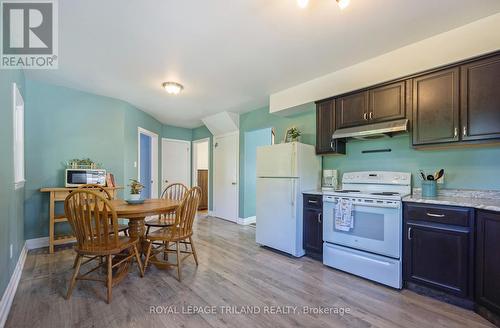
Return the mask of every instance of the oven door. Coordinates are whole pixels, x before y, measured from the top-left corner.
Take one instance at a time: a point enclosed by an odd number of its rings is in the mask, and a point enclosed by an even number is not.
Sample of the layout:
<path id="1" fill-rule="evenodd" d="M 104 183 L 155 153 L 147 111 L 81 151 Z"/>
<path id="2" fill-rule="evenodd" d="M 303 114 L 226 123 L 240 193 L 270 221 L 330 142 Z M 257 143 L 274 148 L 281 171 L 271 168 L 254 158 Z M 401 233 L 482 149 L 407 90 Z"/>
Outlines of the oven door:
<path id="1" fill-rule="evenodd" d="M 402 220 L 401 205 L 399 201 L 397 205 L 392 206 L 373 204 L 363 204 L 355 203 L 353 209 L 354 225 L 350 231 L 341 231 L 336 229 L 334 224 L 335 206 L 337 202 L 336 198 L 325 196 L 324 201 L 323 237 L 325 242 L 336 244 L 398 259 L 401 257 Z"/>

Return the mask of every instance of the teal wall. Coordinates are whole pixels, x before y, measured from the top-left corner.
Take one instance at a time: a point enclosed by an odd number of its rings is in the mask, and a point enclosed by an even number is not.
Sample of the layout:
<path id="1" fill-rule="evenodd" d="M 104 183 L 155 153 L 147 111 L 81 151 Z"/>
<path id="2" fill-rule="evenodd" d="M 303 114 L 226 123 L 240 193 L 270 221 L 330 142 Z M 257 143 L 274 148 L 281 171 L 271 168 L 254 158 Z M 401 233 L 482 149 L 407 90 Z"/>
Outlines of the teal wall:
<path id="1" fill-rule="evenodd" d="M 23 206 L 24 198 L 24 187 L 14 191 L 13 158 L 13 128 L 12 83 L 16 83 L 26 101 L 26 92 L 24 75 L 22 71 L 14 70 L 2 70 L 0 74 L 0 152 L 3 156 L 0 156 L 0 260 L 0 295 L 3 295 L 4 291 L 10 280 L 24 244 L 24 226 L 23 222 L 24 212 Z M 10 259 L 10 245 L 13 244 L 13 257 Z"/>
<path id="2" fill-rule="evenodd" d="M 26 80 L 27 95 L 25 119 L 26 123 L 26 160 L 25 235 L 26 239 L 48 236 L 48 195 L 38 192 L 41 187 L 56 187 L 64 185 L 64 162 L 73 158 L 88 157 L 102 164 L 105 169 L 114 174 L 118 185 L 126 186 L 129 178 L 137 178 L 138 172 L 134 165 L 138 155 L 137 128 L 141 127 L 162 136 L 163 125 L 150 116 L 123 101 L 36 81 Z M 128 194 L 127 188 L 122 196 Z M 58 211 L 63 211 L 59 205 Z"/>
<path id="3" fill-rule="evenodd" d="M 244 160 L 241 164 L 243 167 L 243 178 L 240 183 L 243 185 L 242 195 L 242 205 L 240 209 L 240 217 L 245 218 L 251 217 L 256 215 L 256 155 L 258 147 L 270 145 L 272 144 L 272 129 L 268 128 L 244 132 Z"/>
<path id="4" fill-rule="evenodd" d="M 481 189 L 500 190 L 500 146 L 480 147 L 453 148 L 434 150 L 416 150 L 411 148 L 409 134 L 389 138 L 369 141 L 350 140 L 347 144 L 347 156 L 327 156 L 323 158 L 323 168 L 339 169 L 339 178 L 343 172 L 366 170 L 382 170 L 412 172 L 414 186 L 419 188 L 418 170 L 422 169 L 427 172 L 434 172 L 441 168 L 445 168 L 444 188 L 475 189 Z M 391 153 L 380 153 L 362 154 L 361 151 L 386 148 L 392 149 Z"/>
<path id="5" fill-rule="evenodd" d="M 167 125 L 163 125 L 162 132 L 162 136 L 163 138 L 176 139 L 188 141 L 192 141 L 192 129 L 189 129 L 178 127 Z"/>

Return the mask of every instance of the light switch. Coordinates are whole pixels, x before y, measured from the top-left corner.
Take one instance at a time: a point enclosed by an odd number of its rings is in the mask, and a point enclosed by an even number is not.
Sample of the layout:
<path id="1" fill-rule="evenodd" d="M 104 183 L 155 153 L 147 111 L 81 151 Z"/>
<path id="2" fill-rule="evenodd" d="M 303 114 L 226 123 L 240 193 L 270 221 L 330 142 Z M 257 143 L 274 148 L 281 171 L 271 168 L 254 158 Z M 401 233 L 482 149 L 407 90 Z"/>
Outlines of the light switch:
<path id="1" fill-rule="evenodd" d="M 134 168 L 137 168 L 137 161 L 134 161 Z"/>

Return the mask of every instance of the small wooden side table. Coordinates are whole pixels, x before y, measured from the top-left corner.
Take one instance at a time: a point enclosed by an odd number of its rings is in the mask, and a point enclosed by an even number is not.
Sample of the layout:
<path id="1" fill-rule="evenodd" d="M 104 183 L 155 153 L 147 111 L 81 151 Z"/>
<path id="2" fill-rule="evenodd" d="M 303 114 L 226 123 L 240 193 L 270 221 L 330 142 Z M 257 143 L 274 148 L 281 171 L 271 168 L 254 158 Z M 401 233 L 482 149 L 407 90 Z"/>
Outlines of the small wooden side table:
<path id="1" fill-rule="evenodd" d="M 69 243 L 76 242 L 76 238 L 72 235 L 55 235 L 55 226 L 57 223 L 66 222 L 68 221 L 64 213 L 56 215 L 55 212 L 55 206 L 56 202 L 64 201 L 69 194 L 78 188 L 43 188 L 39 191 L 50 193 L 49 208 L 49 252 L 51 255 L 54 251 L 54 246 Z M 123 189 L 123 187 L 104 187 L 110 194 L 113 200 L 116 196 L 118 190 Z"/>

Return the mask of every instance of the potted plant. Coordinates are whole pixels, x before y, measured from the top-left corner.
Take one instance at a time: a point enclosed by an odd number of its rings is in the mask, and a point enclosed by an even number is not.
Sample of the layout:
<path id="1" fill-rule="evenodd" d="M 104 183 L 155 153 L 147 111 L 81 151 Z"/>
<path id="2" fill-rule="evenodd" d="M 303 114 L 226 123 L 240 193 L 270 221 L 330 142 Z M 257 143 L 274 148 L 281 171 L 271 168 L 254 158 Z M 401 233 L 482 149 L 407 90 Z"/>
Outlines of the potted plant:
<path id="1" fill-rule="evenodd" d="M 140 194 L 143 189 L 144 189 L 144 185 L 139 182 L 138 180 L 134 179 L 130 179 L 131 182 L 129 186 L 130 188 L 130 199 L 133 200 L 140 200 Z"/>
<path id="2" fill-rule="evenodd" d="M 301 135 L 301 131 L 297 128 L 295 127 L 291 127 L 286 131 L 285 138 L 285 142 L 295 142 L 299 141 Z"/>

